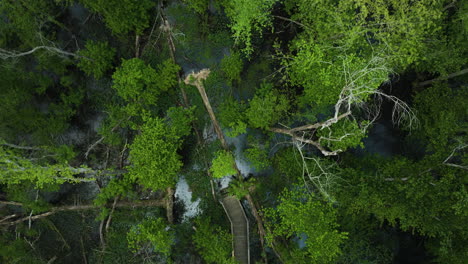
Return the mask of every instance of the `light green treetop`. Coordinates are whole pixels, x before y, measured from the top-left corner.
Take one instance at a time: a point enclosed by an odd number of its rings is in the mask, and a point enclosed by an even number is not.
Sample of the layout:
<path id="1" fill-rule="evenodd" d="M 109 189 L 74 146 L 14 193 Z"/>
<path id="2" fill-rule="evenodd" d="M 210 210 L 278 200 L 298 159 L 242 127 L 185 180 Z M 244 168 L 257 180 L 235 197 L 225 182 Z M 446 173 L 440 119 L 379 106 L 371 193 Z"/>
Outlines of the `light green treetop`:
<path id="1" fill-rule="evenodd" d="M 143 61 L 137 58 L 127 60 L 123 60 L 122 65 L 113 73 L 113 88 L 118 92 L 116 93 L 128 103 L 125 107 L 125 112 L 132 116 L 139 115 L 145 106 L 156 105 L 158 99 L 160 94 L 167 91 L 172 87 L 177 84 L 177 73 L 180 67 L 168 60 L 158 65 L 158 71 L 154 69 Z"/>
<path id="2" fill-rule="evenodd" d="M 340 246 L 346 238 L 346 233 L 342 233 L 337 230 L 336 215 L 335 209 L 329 204 L 323 202 L 308 194 L 302 188 L 295 191 L 284 191 L 279 198 L 279 205 L 274 209 L 266 209 L 265 212 L 268 220 L 267 225 L 269 232 L 266 237 L 270 243 L 277 237 L 289 238 L 302 236 L 305 240 L 305 247 L 301 249 L 296 245 L 290 243 L 291 250 L 289 250 L 288 263 L 333 263 L 337 256 L 341 253 Z"/>
<path id="3" fill-rule="evenodd" d="M 160 118 L 146 118 L 145 123 L 141 129 L 141 134 L 137 135 L 130 147 L 130 158 L 131 165 L 127 167 L 129 172 L 128 177 L 145 187 L 155 190 L 171 187 L 175 185 L 177 173 L 182 166 L 181 158 L 177 151 L 181 144 L 180 136 L 175 134 L 173 130 Z"/>
<path id="4" fill-rule="evenodd" d="M 157 73 L 152 67 L 145 64 L 145 62 L 137 58 L 127 60 L 123 60 L 122 64 L 115 72 L 112 77 L 114 82 L 112 87 L 117 90 L 118 95 L 127 101 L 135 100 L 141 97 L 147 98 L 150 101 L 156 100 L 160 92 L 156 87 L 156 83 L 158 78 Z"/>
<path id="5" fill-rule="evenodd" d="M 46 185 L 59 185 L 65 183 L 65 182 L 74 183 L 85 181 L 92 181 L 95 179 L 88 178 L 84 179 L 75 178 L 76 175 L 92 171 L 91 169 L 83 167 L 81 168 L 76 168 L 72 167 L 63 159 L 59 159 L 59 151 L 67 151 L 58 149 L 54 155 L 57 155 L 57 159 L 49 162 L 44 158 L 31 158 L 15 150 L 0 145 L 0 184 L 14 185 L 21 184 L 26 182 L 31 183 L 38 189 L 42 189 Z"/>
<path id="6" fill-rule="evenodd" d="M 233 154 L 230 152 L 226 151 L 222 150 L 224 151 L 219 151 L 215 153 L 215 157 L 212 162 L 212 166 L 211 166 L 210 170 L 212 173 L 214 178 L 222 178 L 225 176 L 233 175 L 237 174 L 237 172 L 234 166 L 235 162 Z"/>
<path id="7" fill-rule="evenodd" d="M 230 27 L 233 32 L 233 36 L 238 43 L 245 43 L 245 47 L 242 51 L 249 55 L 253 52 L 252 41 L 252 36 L 256 33 L 260 33 L 263 29 L 271 24 L 269 13 L 273 5 L 277 1 L 273 0 L 233 0 L 224 2 L 226 14 L 231 21 Z"/>
<path id="8" fill-rule="evenodd" d="M 150 242 L 153 247 L 154 251 L 163 255 L 167 257 L 170 255 L 172 245 L 175 243 L 174 238 L 174 232 L 170 229 L 168 229 L 166 224 L 163 219 L 159 218 L 154 220 L 152 219 L 145 220 L 141 223 L 134 227 L 127 233 L 127 237 L 128 245 L 131 250 L 136 253 L 143 247 L 146 242 Z"/>
<path id="9" fill-rule="evenodd" d="M 232 242 L 232 238 L 230 234 L 224 230 L 219 227 L 214 227 L 212 223 L 210 223 L 210 218 L 199 218 L 195 220 L 195 232 L 192 238 L 196 248 L 206 263 L 213 263 L 232 264 L 237 263 L 231 258 Z"/>

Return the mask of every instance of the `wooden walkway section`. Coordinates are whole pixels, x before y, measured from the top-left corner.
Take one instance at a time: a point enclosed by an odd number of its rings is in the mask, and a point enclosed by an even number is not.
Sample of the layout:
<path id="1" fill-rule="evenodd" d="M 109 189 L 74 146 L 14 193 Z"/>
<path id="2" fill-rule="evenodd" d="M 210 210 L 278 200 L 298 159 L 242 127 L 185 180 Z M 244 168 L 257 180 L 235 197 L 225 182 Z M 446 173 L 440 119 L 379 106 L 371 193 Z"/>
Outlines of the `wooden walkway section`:
<path id="1" fill-rule="evenodd" d="M 222 203 L 223 207 L 226 212 L 231 223 L 231 230 L 233 237 L 233 244 L 234 256 L 237 262 L 244 264 L 250 264 L 249 238 L 249 229 L 248 220 L 246 216 L 243 208 L 239 200 L 234 196 L 227 196 L 222 199 Z"/>

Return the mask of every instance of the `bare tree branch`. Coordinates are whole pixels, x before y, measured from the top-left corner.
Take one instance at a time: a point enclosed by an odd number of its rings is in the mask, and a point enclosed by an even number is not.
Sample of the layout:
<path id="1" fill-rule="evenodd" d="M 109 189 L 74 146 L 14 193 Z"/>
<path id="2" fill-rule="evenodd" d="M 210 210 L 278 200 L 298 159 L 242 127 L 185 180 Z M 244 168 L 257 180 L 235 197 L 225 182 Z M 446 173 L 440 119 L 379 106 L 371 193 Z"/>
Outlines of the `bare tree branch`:
<path id="1" fill-rule="evenodd" d="M 454 148 L 450 155 L 443 161 L 443 164 L 449 166 L 459 168 L 461 169 L 468 170 L 468 166 L 459 165 L 457 164 L 447 162 L 454 156 L 456 152 L 465 148 L 468 147 L 468 144 L 464 144 L 460 142 L 460 145 Z"/>
<path id="2" fill-rule="evenodd" d="M 40 150 L 42 149 L 37 147 L 21 146 L 17 145 L 8 143 L 3 143 L 0 145 L 6 146 L 12 148 L 24 150 Z"/>
<path id="3" fill-rule="evenodd" d="M 92 204 L 88 205 L 70 205 L 54 207 L 50 211 L 36 215 L 32 216 L 27 216 L 11 222 L 1 222 L 0 225 L 8 225 L 12 226 L 23 222 L 31 220 L 31 221 L 43 218 L 54 214 L 58 212 L 69 211 L 75 211 L 90 210 L 99 209 L 103 206 L 99 206 Z M 116 203 L 115 207 L 117 208 L 132 207 L 130 208 L 141 207 L 162 207 L 166 205 L 166 201 L 162 199 L 163 200 L 150 200 L 131 202 L 127 201 L 123 201 Z"/>
<path id="4" fill-rule="evenodd" d="M 90 60 L 92 59 L 77 54 L 65 51 L 55 47 L 47 46 L 38 46 L 28 51 L 24 52 L 11 51 L 0 48 L 0 59 L 6 60 L 7 59 L 20 57 L 29 55 L 39 50 L 43 49 L 52 53 L 54 53 L 60 55 L 75 57 L 80 58 L 85 58 Z"/>
<path id="5" fill-rule="evenodd" d="M 402 125 L 405 121 L 409 128 L 417 124 L 416 115 L 406 103 L 394 96 L 386 94 L 369 85 L 368 83 L 382 83 L 387 81 L 387 75 L 392 71 L 385 66 L 385 59 L 374 55 L 362 69 L 351 72 L 347 64 L 343 62 L 343 74 L 345 83 L 335 104 L 333 116 L 325 121 L 301 126 L 293 128 L 270 128 L 270 131 L 288 135 L 292 137 L 293 141 L 305 143 L 312 145 L 318 149 L 323 155 L 328 156 L 336 155 L 342 151 L 341 149 L 335 150 L 327 150 L 321 143 L 321 141 L 332 141 L 339 142 L 350 136 L 354 136 L 354 133 L 346 133 L 337 137 L 333 137 L 330 132 L 328 137 L 322 136 L 316 139 L 316 131 L 325 129 L 345 118 L 354 118 L 352 110 L 355 107 L 362 109 L 367 113 L 368 117 L 367 124 L 360 127 L 360 130 L 365 133 L 370 125 L 376 121 L 380 112 L 380 105 L 383 99 L 387 99 L 394 103 L 392 118 L 394 123 Z M 378 102 L 378 106 L 373 109 L 366 107 L 364 101 L 372 95 L 374 95 L 374 100 Z M 371 81 L 362 82 L 362 79 L 370 77 L 371 75 Z M 372 74 L 376 74 L 374 78 Z"/>
<path id="6" fill-rule="evenodd" d="M 457 72 L 444 76 L 439 77 L 431 80 L 426 80 L 428 81 L 421 82 L 417 84 L 417 87 L 421 87 L 432 84 L 433 83 L 437 81 L 445 80 L 460 76 L 468 73 L 468 68 L 461 70 Z"/>

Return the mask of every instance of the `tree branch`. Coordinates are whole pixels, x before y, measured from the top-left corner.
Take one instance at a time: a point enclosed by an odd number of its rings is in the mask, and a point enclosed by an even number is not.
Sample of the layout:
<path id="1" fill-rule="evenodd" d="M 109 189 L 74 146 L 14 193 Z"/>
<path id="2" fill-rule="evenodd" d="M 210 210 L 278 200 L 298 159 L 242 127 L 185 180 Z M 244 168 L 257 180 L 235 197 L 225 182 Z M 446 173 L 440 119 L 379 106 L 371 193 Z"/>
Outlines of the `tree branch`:
<path id="1" fill-rule="evenodd" d="M 431 80 L 426 80 L 428 81 L 421 82 L 417 84 L 417 87 L 421 87 L 432 84 L 433 83 L 437 81 L 445 80 L 449 79 L 466 74 L 468 73 L 468 68 L 461 70 L 457 72 L 444 76 L 439 77 Z"/>
<path id="2" fill-rule="evenodd" d="M 13 144 L 7 143 L 3 143 L 0 145 L 6 146 L 12 148 L 26 150 L 41 150 L 41 148 L 35 147 L 21 146 Z"/>
<path id="3" fill-rule="evenodd" d="M 69 211 L 75 211 L 90 210 L 99 209 L 103 206 L 99 206 L 92 204 L 88 205 L 74 205 L 70 206 L 70 205 L 54 207 L 50 211 L 43 213 L 37 215 L 24 217 L 14 221 L 10 222 L 4 222 L 0 223 L 0 225 L 8 225 L 12 226 L 23 222 L 31 220 L 31 221 L 46 217 L 54 214 L 58 212 Z M 143 201 L 132 202 L 124 201 L 116 203 L 115 208 L 122 208 L 129 207 L 133 208 L 138 207 L 163 207 L 167 204 L 165 200 L 147 200 Z"/>
<path id="4" fill-rule="evenodd" d="M 80 58 L 85 58 L 89 60 L 91 60 L 92 59 L 77 54 L 65 51 L 62 50 L 55 47 L 45 46 L 37 46 L 30 50 L 25 52 L 22 52 L 10 51 L 0 48 L 0 59 L 6 60 L 7 59 L 11 58 L 15 58 L 29 55 L 39 50 L 44 49 L 47 51 L 58 54 L 75 57 Z"/>

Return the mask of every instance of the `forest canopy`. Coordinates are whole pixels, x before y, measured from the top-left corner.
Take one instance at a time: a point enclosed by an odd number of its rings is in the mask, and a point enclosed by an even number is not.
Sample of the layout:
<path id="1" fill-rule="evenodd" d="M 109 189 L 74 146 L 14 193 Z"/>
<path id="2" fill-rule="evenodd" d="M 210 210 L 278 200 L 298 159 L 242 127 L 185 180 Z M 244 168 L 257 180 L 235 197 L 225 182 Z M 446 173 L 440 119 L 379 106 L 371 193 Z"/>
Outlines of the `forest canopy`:
<path id="1" fill-rule="evenodd" d="M 468 1 L 446 0 L 124 0 L 0 0 L 0 245 L 0 263 L 343 263 L 465 263 L 468 258 L 468 107 Z"/>

